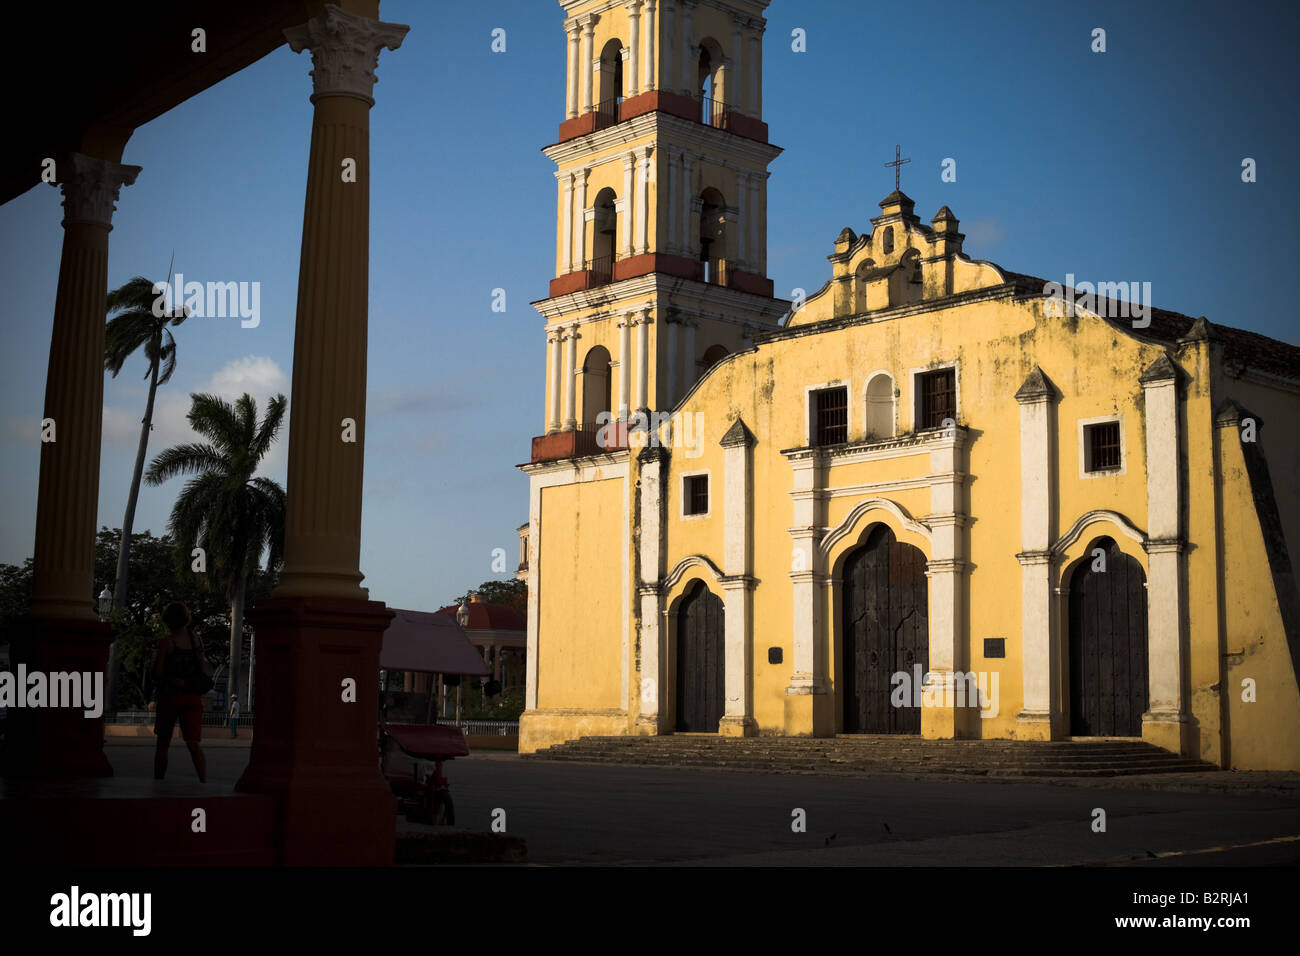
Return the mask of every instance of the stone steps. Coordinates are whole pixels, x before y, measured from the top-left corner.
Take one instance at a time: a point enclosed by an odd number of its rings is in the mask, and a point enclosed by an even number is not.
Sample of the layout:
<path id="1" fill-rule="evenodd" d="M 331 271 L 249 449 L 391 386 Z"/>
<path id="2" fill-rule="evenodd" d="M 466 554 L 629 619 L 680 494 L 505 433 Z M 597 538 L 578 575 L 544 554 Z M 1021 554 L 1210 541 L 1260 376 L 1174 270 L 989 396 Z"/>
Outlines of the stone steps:
<path id="1" fill-rule="evenodd" d="M 786 738 L 776 737 L 722 738 L 703 735 L 667 735 L 656 737 L 590 737 L 574 740 L 527 755 L 527 759 L 660 767 L 684 767 L 779 773 L 820 773 L 842 775 L 881 773 L 927 773 L 1001 777 L 1100 777 L 1155 773 L 1199 772 L 1217 769 L 1213 765 L 1180 756 L 1137 740 L 1093 740 L 1056 742 L 925 740 L 915 737 L 874 736 L 821 738 Z"/>

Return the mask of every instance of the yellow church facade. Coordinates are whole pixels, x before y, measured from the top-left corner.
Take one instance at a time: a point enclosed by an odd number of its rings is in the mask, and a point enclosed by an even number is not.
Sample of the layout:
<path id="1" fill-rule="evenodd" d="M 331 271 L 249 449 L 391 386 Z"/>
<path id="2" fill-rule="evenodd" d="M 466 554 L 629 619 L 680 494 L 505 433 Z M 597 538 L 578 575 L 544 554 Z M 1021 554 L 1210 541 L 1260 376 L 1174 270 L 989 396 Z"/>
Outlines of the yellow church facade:
<path id="1" fill-rule="evenodd" d="M 1137 304 L 1137 289 L 1047 282 L 968 257 L 955 215 L 943 206 L 927 224 L 896 188 L 861 235 L 847 227 L 833 243 L 830 280 L 806 300 L 776 300 L 766 272 L 766 167 L 778 154 L 761 119 L 763 0 L 561 0 L 568 47 L 565 118 L 548 153 L 558 169 L 556 280 L 536 307 L 546 321 L 545 431 L 533 440 L 525 563 L 529 588 L 526 710 L 520 722 L 521 752 L 583 736 L 688 733 L 751 735 L 917 734 L 931 738 L 1135 738 L 1228 768 L 1300 770 L 1299 603 L 1292 555 L 1300 544 L 1300 450 L 1282 434 L 1300 413 L 1300 350 L 1265 337 Z"/>

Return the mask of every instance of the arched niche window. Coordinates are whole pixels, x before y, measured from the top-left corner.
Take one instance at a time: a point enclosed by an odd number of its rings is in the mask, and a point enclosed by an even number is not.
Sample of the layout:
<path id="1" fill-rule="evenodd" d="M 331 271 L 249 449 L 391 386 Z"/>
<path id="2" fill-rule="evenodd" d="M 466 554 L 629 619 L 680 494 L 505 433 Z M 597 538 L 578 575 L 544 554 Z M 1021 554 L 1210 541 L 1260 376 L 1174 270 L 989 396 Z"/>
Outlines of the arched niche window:
<path id="1" fill-rule="evenodd" d="M 611 412 L 611 393 L 612 369 L 610 353 L 602 346 L 595 346 L 587 354 L 582 367 L 582 421 L 585 426 L 595 427 L 599 421 L 601 412 Z"/>
<path id="2" fill-rule="evenodd" d="M 591 260 L 586 267 L 608 281 L 615 256 L 615 238 L 617 231 L 617 214 L 615 206 L 615 195 L 612 189 L 607 187 L 601 190 L 595 198 Z"/>
<path id="3" fill-rule="evenodd" d="M 891 254 L 894 250 L 894 230 L 892 226 L 887 226 L 882 235 L 882 250 L 885 255 Z"/>
<path id="4" fill-rule="evenodd" d="M 922 282 L 919 251 L 914 248 L 909 248 L 902 255 L 900 262 L 904 269 L 906 281 L 918 284 Z"/>
<path id="5" fill-rule="evenodd" d="M 704 353 L 699 363 L 699 374 L 701 377 L 706 373 L 715 365 L 730 354 L 724 346 L 716 344 L 709 347 Z"/>
<path id="6" fill-rule="evenodd" d="M 725 200 L 719 191 L 710 187 L 701 194 L 701 208 L 699 228 L 700 244 L 699 257 L 704 269 L 704 281 L 714 283 L 722 283 L 719 264 L 727 255 L 726 240 Z"/>
<path id="7" fill-rule="evenodd" d="M 700 44 L 697 84 L 702 107 L 701 120 L 705 124 L 721 128 L 724 124 L 726 78 L 724 65 L 725 59 L 721 46 L 713 38 L 704 38 Z"/>
<path id="8" fill-rule="evenodd" d="M 896 392 L 893 379 L 888 373 L 880 372 L 873 376 L 869 381 L 866 392 L 866 407 L 865 411 L 866 435 L 867 439 L 881 439 L 894 437 L 896 416 Z"/>
<path id="9" fill-rule="evenodd" d="M 867 275 L 876 267 L 873 259 L 866 259 L 860 264 L 855 273 L 853 309 L 853 313 L 862 313 L 867 311 Z"/>
<path id="10" fill-rule="evenodd" d="M 618 39 L 611 39 L 602 48 L 599 60 L 598 98 L 596 108 L 603 125 L 611 125 L 618 121 L 618 105 L 622 101 L 624 88 L 623 77 L 622 42 Z"/>

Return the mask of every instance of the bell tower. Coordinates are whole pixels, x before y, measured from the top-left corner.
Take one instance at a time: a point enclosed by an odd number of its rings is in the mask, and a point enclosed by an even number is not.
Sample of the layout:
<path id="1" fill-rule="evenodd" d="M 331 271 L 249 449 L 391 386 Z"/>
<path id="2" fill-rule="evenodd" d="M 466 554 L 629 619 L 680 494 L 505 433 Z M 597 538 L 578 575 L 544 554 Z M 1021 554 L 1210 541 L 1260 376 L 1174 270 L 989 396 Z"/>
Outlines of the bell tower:
<path id="1" fill-rule="evenodd" d="M 598 423 L 673 408 L 714 362 L 748 346 L 755 332 L 775 327 L 790 303 L 773 297 L 773 285 L 766 275 L 766 206 L 768 165 L 782 150 L 769 144 L 762 112 L 762 37 L 768 0 L 563 0 L 566 64 L 564 111 L 556 142 L 543 151 L 557 166 L 556 270 L 547 297 L 533 304 L 546 320 L 547 370 L 544 434 L 533 440 L 533 462 L 595 454 L 625 446 L 597 443 Z"/>

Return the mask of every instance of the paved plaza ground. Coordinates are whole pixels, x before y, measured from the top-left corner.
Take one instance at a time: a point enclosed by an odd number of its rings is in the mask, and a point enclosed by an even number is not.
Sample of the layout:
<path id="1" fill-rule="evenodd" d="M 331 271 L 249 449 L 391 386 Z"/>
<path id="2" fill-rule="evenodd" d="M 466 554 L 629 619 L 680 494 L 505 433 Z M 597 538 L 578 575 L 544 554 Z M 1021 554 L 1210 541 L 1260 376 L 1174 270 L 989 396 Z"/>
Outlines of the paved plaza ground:
<path id="1" fill-rule="evenodd" d="M 1128 779 L 1068 787 L 1036 782 L 926 778 L 886 775 L 872 778 L 766 774 L 545 762 L 484 752 L 447 764 L 459 826 L 489 830 L 494 810 L 505 810 L 507 832 L 526 838 L 531 864 L 820 865 L 1028 865 L 1247 866 L 1300 864 L 1300 791 L 1291 775 L 1260 775 L 1262 789 L 1233 774 L 1196 775 L 1223 778 L 1210 793 L 1194 780 Z M 208 747 L 209 789 L 227 793 L 247 762 L 246 747 Z M 152 749 L 148 746 L 112 744 L 105 749 L 119 777 L 151 777 Z M 166 789 L 198 787 L 184 747 L 173 745 Z M 806 813 L 806 833 L 791 832 L 792 813 L 798 808 Z M 1092 824 L 1097 807 L 1106 812 L 1106 832 L 1094 832 Z"/>

